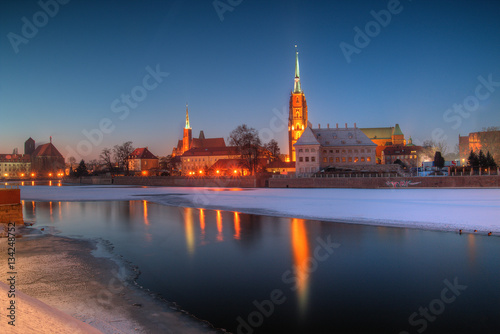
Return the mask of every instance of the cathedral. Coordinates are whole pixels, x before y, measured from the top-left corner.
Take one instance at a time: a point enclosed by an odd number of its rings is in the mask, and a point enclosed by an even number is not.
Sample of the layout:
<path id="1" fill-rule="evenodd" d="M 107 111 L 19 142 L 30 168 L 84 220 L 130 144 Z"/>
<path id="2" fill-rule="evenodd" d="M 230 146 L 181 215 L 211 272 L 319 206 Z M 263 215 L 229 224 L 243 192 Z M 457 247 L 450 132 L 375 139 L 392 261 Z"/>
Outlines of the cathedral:
<path id="1" fill-rule="evenodd" d="M 198 148 L 215 148 L 226 147 L 225 141 L 223 137 L 217 138 L 205 138 L 204 132 L 200 130 L 199 138 L 192 138 L 192 131 L 189 120 L 188 106 L 186 104 L 186 121 L 185 126 L 183 130 L 183 136 L 182 140 L 179 140 L 177 146 L 173 148 L 172 153 L 172 157 L 182 156 L 185 152 L 191 149 Z"/>

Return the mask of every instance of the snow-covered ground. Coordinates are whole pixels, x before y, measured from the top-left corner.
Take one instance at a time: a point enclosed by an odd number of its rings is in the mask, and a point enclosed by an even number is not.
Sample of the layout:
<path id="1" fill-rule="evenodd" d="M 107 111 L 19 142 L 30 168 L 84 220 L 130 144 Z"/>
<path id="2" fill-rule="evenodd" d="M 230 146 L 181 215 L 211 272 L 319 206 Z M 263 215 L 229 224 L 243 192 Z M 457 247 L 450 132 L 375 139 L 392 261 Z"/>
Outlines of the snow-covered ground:
<path id="1" fill-rule="evenodd" d="M 394 226 L 441 230 L 458 230 L 500 233 L 500 189 L 277 189 L 259 188 L 253 189 L 162 187 L 101 186 L 64 186 L 60 187 L 38 186 L 21 187 L 21 196 L 23 200 L 47 201 L 89 201 L 112 200 L 145 200 L 168 205 L 227 210 L 270 215 L 389 226 Z"/>

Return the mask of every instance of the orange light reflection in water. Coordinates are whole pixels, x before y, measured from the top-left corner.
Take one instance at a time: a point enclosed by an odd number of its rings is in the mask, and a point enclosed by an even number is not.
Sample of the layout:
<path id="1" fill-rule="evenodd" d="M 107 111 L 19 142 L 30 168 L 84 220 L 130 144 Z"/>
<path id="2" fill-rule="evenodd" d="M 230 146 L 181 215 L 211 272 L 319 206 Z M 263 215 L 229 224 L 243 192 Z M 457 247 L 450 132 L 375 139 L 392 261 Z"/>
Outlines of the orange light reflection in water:
<path id="1" fill-rule="evenodd" d="M 240 221 L 239 213 L 238 212 L 234 212 L 234 228 L 235 230 L 234 239 L 239 240 L 240 240 L 240 234 L 241 230 Z"/>
<path id="2" fill-rule="evenodd" d="M 145 225 L 149 225 L 148 214 L 147 201 L 145 200 L 143 200 L 143 211 L 144 221 Z"/>
<path id="3" fill-rule="evenodd" d="M 467 242 L 468 250 L 468 258 L 470 263 L 475 263 L 476 257 L 476 252 L 475 235 L 471 233 L 469 233 L 467 238 L 468 238 Z"/>
<path id="4" fill-rule="evenodd" d="M 217 231 L 218 229 L 217 241 L 223 241 L 223 236 L 222 232 L 223 228 L 222 221 L 221 211 L 217 210 Z"/>
<path id="5" fill-rule="evenodd" d="M 58 203 L 58 211 L 59 221 L 63 220 L 62 219 L 62 206 L 60 200 Z"/>
<path id="6" fill-rule="evenodd" d="M 291 227 L 292 243 L 294 263 L 295 273 L 297 280 L 296 282 L 300 313 L 303 314 L 305 312 L 307 305 L 309 289 L 309 280 L 308 261 L 310 257 L 309 243 L 308 243 L 306 227 L 306 221 L 301 219 L 292 219 Z"/>
<path id="7" fill-rule="evenodd" d="M 186 242 L 188 253 L 188 254 L 192 256 L 194 254 L 195 250 L 195 239 L 193 221 L 193 213 L 191 208 L 185 208 L 184 213 L 184 220 L 185 228 Z"/>
<path id="8" fill-rule="evenodd" d="M 205 236 L 205 219 L 204 210 L 202 209 L 200 209 L 199 219 L 200 219 L 201 238 L 203 240 Z"/>
<path id="9" fill-rule="evenodd" d="M 53 213 L 52 202 L 53 201 L 49 202 L 50 212 L 50 219 L 53 223 Z"/>

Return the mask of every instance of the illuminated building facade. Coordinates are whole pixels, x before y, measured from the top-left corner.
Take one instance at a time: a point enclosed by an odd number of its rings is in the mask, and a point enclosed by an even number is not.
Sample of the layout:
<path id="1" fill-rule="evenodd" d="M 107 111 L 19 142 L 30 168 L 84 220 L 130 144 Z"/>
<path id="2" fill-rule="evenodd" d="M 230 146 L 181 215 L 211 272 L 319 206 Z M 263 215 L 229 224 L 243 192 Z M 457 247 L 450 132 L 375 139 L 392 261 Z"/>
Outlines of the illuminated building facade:
<path id="1" fill-rule="evenodd" d="M 314 129 L 307 127 L 302 135 L 295 144 L 295 148 L 297 153 L 296 170 L 296 174 L 313 173 L 318 172 L 320 169 L 328 167 L 347 167 L 350 165 L 375 165 L 375 150 L 376 146 L 355 124 L 353 128 L 348 128 L 346 123 L 346 128 L 329 128 L 331 127 Z"/>
<path id="2" fill-rule="evenodd" d="M 159 168 L 159 159 L 153 154 L 149 151 L 147 147 L 143 148 L 138 148 L 133 151 L 128 158 L 129 170 L 133 172 L 140 173 L 146 175 L 148 171 Z"/>
<path id="3" fill-rule="evenodd" d="M 500 165 L 500 131 L 482 131 L 480 132 L 475 132 L 471 133 L 467 136 L 459 136 L 459 150 L 460 160 L 462 164 L 467 164 L 469 155 L 471 151 L 478 153 L 481 149 L 485 155 L 489 151 L 496 163 Z"/>
<path id="4" fill-rule="evenodd" d="M 378 164 L 383 163 L 382 158 L 382 153 L 385 148 L 395 146 L 406 146 L 406 141 L 404 135 L 398 123 L 393 127 L 364 128 L 361 128 L 361 131 L 367 135 L 370 140 L 377 145 L 376 152 L 376 158 Z"/>

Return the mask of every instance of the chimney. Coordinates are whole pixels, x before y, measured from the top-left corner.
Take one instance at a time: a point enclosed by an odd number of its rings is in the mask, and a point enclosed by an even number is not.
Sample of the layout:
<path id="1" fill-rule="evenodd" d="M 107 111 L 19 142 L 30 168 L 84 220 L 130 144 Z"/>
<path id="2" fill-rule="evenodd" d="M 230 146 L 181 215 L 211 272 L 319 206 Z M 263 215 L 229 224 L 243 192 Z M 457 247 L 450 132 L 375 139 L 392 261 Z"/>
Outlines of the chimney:
<path id="1" fill-rule="evenodd" d="M 348 124 L 346 122 L 345 124 L 345 128 L 347 129 L 348 128 Z"/>
<path id="2" fill-rule="evenodd" d="M 327 127 L 329 130 L 330 126 L 329 128 L 329 123 L 327 123 Z"/>
<path id="3" fill-rule="evenodd" d="M 356 123 L 354 123 L 354 127 L 356 130 Z"/>
<path id="4" fill-rule="evenodd" d="M 318 122 L 318 129 L 320 129 L 320 124 Z"/>
<path id="5" fill-rule="evenodd" d="M 338 130 L 338 123 L 336 123 L 336 127 Z"/>

